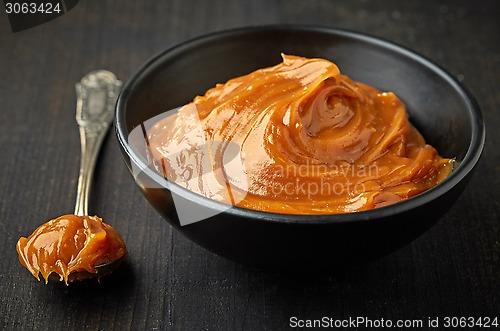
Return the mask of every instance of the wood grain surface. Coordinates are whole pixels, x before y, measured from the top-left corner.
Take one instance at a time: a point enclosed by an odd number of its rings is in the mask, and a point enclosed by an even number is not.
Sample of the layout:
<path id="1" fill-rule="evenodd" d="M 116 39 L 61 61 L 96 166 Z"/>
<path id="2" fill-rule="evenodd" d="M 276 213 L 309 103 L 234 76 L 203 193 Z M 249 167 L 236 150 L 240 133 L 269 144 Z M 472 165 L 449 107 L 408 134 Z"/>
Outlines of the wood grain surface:
<path id="1" fill-rule="evenodd" d="M 500 1 L 329 1 L 325 0 L 241 1 L 172 0 L 168 1 L 96 0 L 82 1 L 71 11 L 55 20 L 22 32 L 12 33 L 5 12 L 0 12 L 0 330 L 289 330 L 291 316 L 303 319 L 330 317 L 337 319 L 363 317 L 386 320 L 481 316 L 500 317 L 500 147 Z M 98 283 L 92 281 L 69 285 L 37 282 L 19 263 L 15 249 L 16 241 L 47 220 L 73 210 L 80 156 L 78 131 L 75 120 L 75 82 L 92 69 L 109 69 L 124 81 L 145 61 L 158 52 L 185 40 L 208 32 L 237 27 L 272 23 L 306 23 L 350 29 L 385 38 L 419 52 L 442 66 L 461 81 L 475 96 L 482 109 L 487 128 L 487 139 L 483 156 L 467 188 L 459 200 L 437 225 L 412 244 L 382 259 L 333 274 L 300 276 L 292 274 L 270 273 L 236 264 L 207 252 L 174 231 L 149 205 L 137 189 L 122 160 L 114 134 L 107 137 L 96 171 L 90 208 L 122 233 L 129 248 L 129 261 L 112 276 Z"/>

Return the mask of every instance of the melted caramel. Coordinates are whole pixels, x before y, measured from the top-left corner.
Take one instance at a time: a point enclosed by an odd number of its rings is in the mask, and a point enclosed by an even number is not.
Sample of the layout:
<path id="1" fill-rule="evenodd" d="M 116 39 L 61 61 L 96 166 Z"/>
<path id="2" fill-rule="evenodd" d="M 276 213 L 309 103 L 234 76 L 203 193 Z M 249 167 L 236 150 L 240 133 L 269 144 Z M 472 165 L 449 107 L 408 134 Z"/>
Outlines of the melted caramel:
<path id="1" fill-rule="evenodd" d="M 125 244 L 119 233 L 111 226 L 102 222 L 98 216 L 79 216 L 68 214 L 51 220 L 37 228 L 28 238 L 21 237 L 16 246 L 20 262 L 39 280 L 40 272 L 47 282 L 51 272 L 60 275 L 60 281 L 64 280 L 67 285 L 69 275 L 75 272 L 83 272 L 96 273 L 96 266 L 112 262 L 127 254 Z"/>
<path id="2" fill-rule="evenodd" d="M 435 148 L 427 144 L 421 135 L 409 122 L 404 104 L 392 92 L 383 92 L 341 74 L 337 66 L 330 61 L 283 55 L 283 63 L 259 70 L 218 85 L 179 110 L 176 114 L 162 119 L 150 128 L 147 133 L 150 151 L 157 169 L 169 179 L 190 190 L 215 200 L 247 208 L 279 213 L 310 214 L 345 213 L 371 209 L 391 204 L 416 195 L 434 186 L 451 173 L 454 161 L 440 157 Z M 239 153 L 235 156 L 229 152 L 236 144 Z"/>

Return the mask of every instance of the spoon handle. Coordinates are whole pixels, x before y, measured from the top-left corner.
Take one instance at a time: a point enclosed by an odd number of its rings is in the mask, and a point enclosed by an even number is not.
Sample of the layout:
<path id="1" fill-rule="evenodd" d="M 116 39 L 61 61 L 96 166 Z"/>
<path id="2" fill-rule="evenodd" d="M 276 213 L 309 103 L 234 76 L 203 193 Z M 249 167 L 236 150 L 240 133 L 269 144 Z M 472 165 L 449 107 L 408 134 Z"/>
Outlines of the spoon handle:
<path id="1" fill-rule="evenodd" d="M 80 82 L 76 84 L 77 101 L 76 114 L 76 120 L 79 126 L 81 146 L 81 160 L 75 208 L 74 214 L 78 216 L 83 216 L 88 215 L 88 204 L 90 187 L 97 158 L 103 139 L 112 121 L 116 102 L 122 83 L 117 79 L 113 73 L 103 70 L 93 71 L 82 78 Z"/>

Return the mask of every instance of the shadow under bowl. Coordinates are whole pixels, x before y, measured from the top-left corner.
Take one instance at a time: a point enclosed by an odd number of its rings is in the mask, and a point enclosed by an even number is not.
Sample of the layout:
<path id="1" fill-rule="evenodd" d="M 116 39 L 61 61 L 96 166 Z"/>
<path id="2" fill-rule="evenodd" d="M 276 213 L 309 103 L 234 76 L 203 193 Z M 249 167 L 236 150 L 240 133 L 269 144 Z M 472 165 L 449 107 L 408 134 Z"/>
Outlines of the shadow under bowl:
<path id="1" fill-rule="evenodd" d="M 244 28 L 210 34 L 178 45 L 155 56 L 139 69 L 125 85 L 117 103 L 115 129 L 124 159 L 137 184 L 150 204 L 176 229 L 194 242 L 218 255 L 243 263 L 267 268 L 303 270 L 333 267 L 372 259 L 394 251 L 416 239 L 440 219 L 461 194 L 482 152 L 485 134 L 481 113 L 473 97 L 454 79 L 442 69 L 423 57 L 407 49 L 377 38 L 349 31 L 313 26 L 265 26 Z M 173 183 L 164 184 L 165 180 L 130 143 L 130 132 L 155 116 L 185 104 L 215 85 L 263 67 L 271 66 L 281 62 L 281 53 L 328 59 L 337 64 L 342 72 L 351 78 L 374 86 L 382 90 L 395 92 L 406 105 L 411 121 L 442 156 L 455 158 L 460 164 L 449 177 L 435 187 L 411 199 L 374 210 L 338 215 L 289 215 L 264 212 L 228 206 L 193 193 Z M 180 205 L 191 207 L 213 216 L 198 222 L 181 226 L 176 208 Z"/>

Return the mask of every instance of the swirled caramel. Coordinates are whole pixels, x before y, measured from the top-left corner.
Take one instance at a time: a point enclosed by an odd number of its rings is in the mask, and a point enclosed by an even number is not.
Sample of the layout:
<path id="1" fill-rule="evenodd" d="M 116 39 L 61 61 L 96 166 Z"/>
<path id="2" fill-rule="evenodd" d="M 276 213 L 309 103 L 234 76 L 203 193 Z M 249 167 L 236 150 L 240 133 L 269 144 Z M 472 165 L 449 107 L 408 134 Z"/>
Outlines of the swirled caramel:
<path id="1" fill-rule="evenodd" d="M 96 216 L 79 216 L 68 214 L 49 221 L 40 226 L 27 238 L 21 237 L 17 243 L 16 248 L 21 264 L 29 270 L 35 278 L 39 279 L 40 272 L 47 282 L 51 274 L 55 273 L 68 284 L 69 277 L 74 273 L 88 272 L 92 274 L 97 272 L 95 267 L 115 261 L 127 254 L 125 243 L 119 233 L 111 226 L 102 222 L 102 219 Z"/>
<path id="2" fill-rule="evenodd" d="M 261 69 L 218 85 L 182 108 L 176 114 L 158 121 L 147 132 L 150 151 L 157 169 L 167 178 L 192 191 L 212 199 L 247 208 L 271 212 L 298 214 L 323 214 L 356 212 L 388 205 L 416 195 L 434 186 L 450 174 L 454 160 L 440 157 L 436 149 L 426 143 L 420 133 L 410 124 L 404 104 L 392 92 L 382 92 L 368 85 L 354 81 L 341 73 L 336 65 L 327 60 L 283 55 L 283 62 L 275 66 Z"/>

